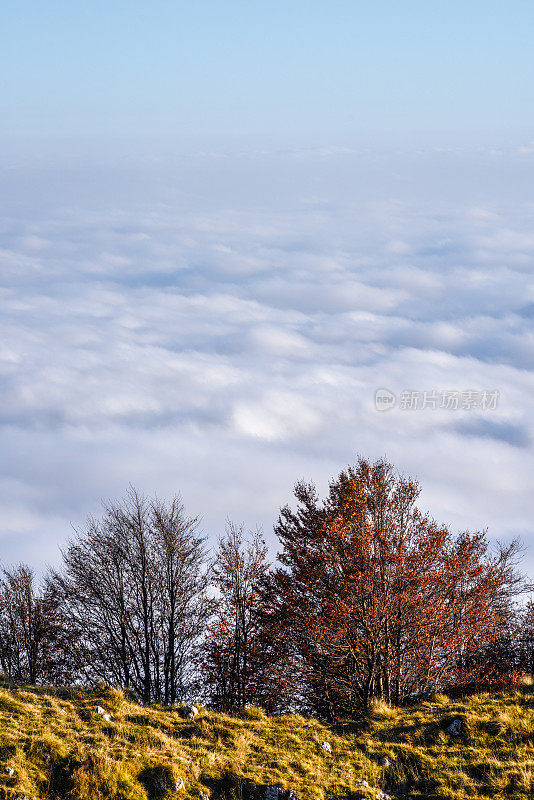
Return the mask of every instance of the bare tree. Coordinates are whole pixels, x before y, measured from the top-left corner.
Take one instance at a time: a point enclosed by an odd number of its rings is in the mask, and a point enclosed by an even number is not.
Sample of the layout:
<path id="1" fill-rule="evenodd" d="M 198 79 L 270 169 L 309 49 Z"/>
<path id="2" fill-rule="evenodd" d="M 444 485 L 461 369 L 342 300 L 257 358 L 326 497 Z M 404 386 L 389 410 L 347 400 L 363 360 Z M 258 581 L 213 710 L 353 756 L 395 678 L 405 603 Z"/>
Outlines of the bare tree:
<path id="1" fill-rule="evenodd" d="M 210 688 L 211 702 L 220 709 L 231 712 L 245 707 L 250 700 L 258 701 L 256 686 L 261 663 L 261 645 L 259 636 L 261 596 L 261 585 L 270 565 L 266 562 L 267 548 L 260 532 L 256 531 L 246 538 L 242 524 L 238 526 L 230 522 L 227 526 L 226 534 L 220 538 L 214 569 L 214 582 L 219 592 L 217 613 L 209 631 L 206 650 L 205 674 Z"/>
<path id="2" fill-rule="evenodd" d="M 181 500 L 176 497 L 168 503 L 155 499 L 149 500 L 132 488 L 122 502 L 106 504 L 102 520 L 90 519 L 84 529 L 78 530 L 63 553 L 63 570 L 52 574 L 48 583 L 62 596 L 65 611 L 77 636 L 82 678 L 89 683 L 103 681 L 130 689 L 145 703 L 156 701 L 170 704 L 187 696 L 193 685 L 195 650 L 210 610 L 207 592 L 209 578 L 203 537 L 198 534 L 198 520 L 187 517 Z"/>
<path id="3" fill-rule="evenodd" d="M 12 682 L 26 684 L 49 683 L 62 683 L 70 677 L 67 661 L 65 657 L 65 631 L 60 612 L 60 603 L 52 590 L 41 591 L 36 583 L 34 574 L 30 567 L 20 564 L 10 569 L 4 568 L 0 575 L 0 666 Z"/>
<path id="4" fill-rule="evenodd" d="M 205 630 L 212 606 L 207 597 L 209 570 L 204 565 L 203 539 L 197 535 L 197 519 L 187 519 L 181 501 L 176 498 L 167 504 L 155 499 L 151 507 L 154 552 L 157 569 L 160 602 L 158 639 L 161 643 L 162 669 L 163 686 L 158 686 L 158 693 L 168 705 L 185 696 L 194 684 L 200 659 L 198 645 Z"/>

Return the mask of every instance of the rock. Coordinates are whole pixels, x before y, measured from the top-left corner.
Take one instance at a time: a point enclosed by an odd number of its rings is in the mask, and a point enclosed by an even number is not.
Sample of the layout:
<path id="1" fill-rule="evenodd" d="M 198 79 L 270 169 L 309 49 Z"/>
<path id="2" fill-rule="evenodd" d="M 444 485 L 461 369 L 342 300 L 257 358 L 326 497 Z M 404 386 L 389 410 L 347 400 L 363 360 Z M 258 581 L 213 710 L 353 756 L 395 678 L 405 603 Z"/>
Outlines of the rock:
<path id="1" fill-rule="evenodd" d="M 110 714 L 104 713 L 102 716 L 103 721 L 108 722 L 112 722 L 112 718 Z"/>
<path id="2" fill-rule="evenodd" d="M 210 798 L 208 794 L 205 791 L 201 790 L 199 792 L 199 796 L 200 800 L 210 800 Z"/>
<path id="3" fill-rule="evenodd" d="M 382 766 L 387 768 L 391 765 L 391 761 L 388 757 L 384 755 L 379 760 L 379 764 Z"/>
<path id="4" fill-rule="evenodd" d="M 282 786 L 277 785 L 266 787 L 265 800 L 297 800 L 297 797 L 295 793 L 292 789 L 284 789 Z M 251 785 L 255 787 L 255 783 Z"/>
<path id="5" fill-rule="evenodd" d="M 462 720 L 457 718 L 451 722 L 451 724 L 447 728 L 447 732 L 451 735 L 456 736 L 460 734 L 462 729 Z"/>
<path id="6" fill-rule="evenodd" d="M 359 787 L 364 788 L 368 788 L 369 786 L 368 782 L 365 780 L 363 780 L 357 783 L 358 788 Z"/>
<path id="7" fill-rule="evenodd" d="M 199 713 L 199 711 L 197 707 L 193 705 L 189 706 L 183 706 L 180 710 L 182 715 L 185 719 L 194 720 Z"/>
<path id="8" fill-rule="evenodd" d="M 380 790 L 378 790 L 376 796 L 376 800 L 393 800 L 393 798 Z"/>
<path id="9" fill-rule="evenodd" d="M 6 775 L 10 777 L 12 777 L 14 774 L 14 769 L 10 767 L 4 767 L 3 772 Z"/>
<path id="10" fill-rule="evenodd" d="M 324 740 L 321 746 L 322 750 L 328 753 L 332 753 L 332 748 L 329 742 L 325 741 Z"/>
<path id="11" fill-rule="evenodd" d="M 278 790 L 278 800 L 297 800 L 296 793 L 291 789 L 284 789 L 281 786 L 271 787 Z"/>
<path id="12" fill-rule="evenodd" d="M 106 713 L 104 708 L 102 708 L 102 707 L 98 705 L 92 708 L 94 713 L 102 715 Z"/>
<path id="13" fill-rule="evenodd" d="M 185 785 L 184 781 L 182 777 L 179 777 L 174 783 L 172 789 L 173 787 L 173 791 L 180 791 L 184 789 Z"/>

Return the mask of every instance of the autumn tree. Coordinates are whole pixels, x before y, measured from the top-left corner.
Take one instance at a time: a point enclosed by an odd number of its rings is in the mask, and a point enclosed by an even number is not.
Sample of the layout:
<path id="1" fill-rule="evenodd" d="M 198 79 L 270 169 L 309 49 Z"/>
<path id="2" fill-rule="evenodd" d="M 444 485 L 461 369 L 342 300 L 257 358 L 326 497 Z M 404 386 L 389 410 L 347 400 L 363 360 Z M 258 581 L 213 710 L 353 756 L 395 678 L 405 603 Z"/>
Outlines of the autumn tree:
<path id="1" fill-rule="evenodd" d="M 246 537 L 243 526 L 228 523 L 225 535 L 220 538 L 214 564 L 213 579 L 218 594 L 216 615 L 209 629 L 205 645 L 204 675 L 208 686 L 210 703 L 218 709 L 231 712 L 244 708 L 248 703 L 261 701 L 262 656 L 263 647 L 260 642 L 260 627 L 261 587 L 269 566 L 267 562 L 267 547 L 259 530 Z"/>
<path id="2" fill-rule="evenodd" d="M 493 552 L 486 547 L 482 560 L 493 584 L 482 601 L 474 608 L 472 624 L 475 633 L 458 649 L 458 658 L 444 691 L 452 695 L 464 694 L 480 691 L 500 690 L 515 682 L 521 674 L 521 661 L 518 637 L 521 625 L 521 598 L 530 588 L 520 568 L 525 548 L 516 538 L 506 545 L 498 542 Z M 461 582 L 460 592 L 466 587 Z"/>
<path id="3" fill-rule="evenodd" d="M 456 536 L 414 506 L 421 490 L 416 481 L 399 476 L 385 460 L 372 464 L 361 458 L 355 467 L 342 472 L 331 484 L 327 499 L 321 504 L 313 485 L 297 484 L 298 511 L 283 508 L 276 529 L 282 544 L 280 563 L 271 580 L 276 589 L 277 616 L 289 631 L 297 670 L 290 678 L 309 709 L 328 718 L 367 709 L 376 696 L 397 704 L 425 696 L 453 683 L 468 683 L 474 668 L 473 651 L 499 636 L 498 613 L 507 592 L 511 591 L 510 552 L 490 556 L 484 533 L 462 533 Z"/>

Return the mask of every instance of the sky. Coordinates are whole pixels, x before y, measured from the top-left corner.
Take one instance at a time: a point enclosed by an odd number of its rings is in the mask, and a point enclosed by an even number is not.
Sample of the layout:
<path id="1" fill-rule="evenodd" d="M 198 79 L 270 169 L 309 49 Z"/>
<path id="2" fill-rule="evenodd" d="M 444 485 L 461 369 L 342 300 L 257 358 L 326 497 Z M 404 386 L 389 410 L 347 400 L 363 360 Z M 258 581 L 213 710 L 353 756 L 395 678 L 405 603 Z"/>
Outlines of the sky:
<path id="1" fill-rule="evenodd" d="M 449 132 L 472 136 L 530 130 L 534 95 L 534 66 L 532 56 L 534 8 L 530 0 L 503 2 L 499 0 L 442 1 L 414 0 L 273 0 L 253 3 L 243 0 L 201 0 L 193 3 L 174 0 L 94 0 L 90 3 L 73 0 L 3 0 L 0 42 L 1 106 L 4 133 L 18 138 L 69 137 L 181 136 L 186 137 L 325 135 L 394 136 Z"/>
<path id="2" fill-rule="evenodd" d="M 59 548 L 89 514 L 99 515 L 102 500 L 121 498 L 130 484 L 165 498 L 178 491 L 213 543 L 228 519 L 263 528 L 275 554 L 272 525 L 298 479 L 314 480 L 323 493 L 330 479 L 359 456 L 388 459 L 402 472 L 421 480 L 421 506 L 454 531 L 486 529 L 491 540 L 520 536 L 528 546 L 524 566 L 534 575 L 532 399 L 534 392 L 534 200 L 533 5 L 529 2 L 315 2 L 60 2 L 4 2 L 0 40 L 0 562 L 27 561 L 39 571 L 59 559 Z M 394 408 L 377 409 L 376 390 L 394 398 Z"/>

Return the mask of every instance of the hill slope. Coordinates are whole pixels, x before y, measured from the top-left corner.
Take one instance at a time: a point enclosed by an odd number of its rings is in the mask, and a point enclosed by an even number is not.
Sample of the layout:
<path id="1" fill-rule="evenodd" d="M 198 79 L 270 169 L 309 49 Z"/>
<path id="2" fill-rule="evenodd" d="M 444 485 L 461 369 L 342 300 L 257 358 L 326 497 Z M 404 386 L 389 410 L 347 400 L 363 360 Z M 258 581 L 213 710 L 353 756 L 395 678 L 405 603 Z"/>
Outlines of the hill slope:
<path id="1" fill-rule="evenodd" d="M 256 709 L 248 709 L 239 719 L 201 710 L 195 721 L 183 720 L 178 710 L 139 706 L 114 689 L 90 693 L 73 690 L 0 689 L 0 798 L 61 798 L 143 800 L 203 798 L 202 792 L 222 800 L 264 800 L 267 785 L 277 785 L 293 790 L 299 800 L 337 800 L 380 797 L 380 791 L 397 798 L 533 798 L 534 792 L 534 693 L 529 685 L 498 695 L 481 695 L 458 703 L 441 696 L 434 703 L 396 711 L 379 705 L 370 720 L 331 727 L 294 715 L 271 719 Z M 457 737 L 447 732 L 447 727 L 455 718 L 463 721 Z M 113 718 L 109 722 L 93 709 L 98 704 Z M 331 745 L 331 754 L 321 748 L 324 741 Z"/>

